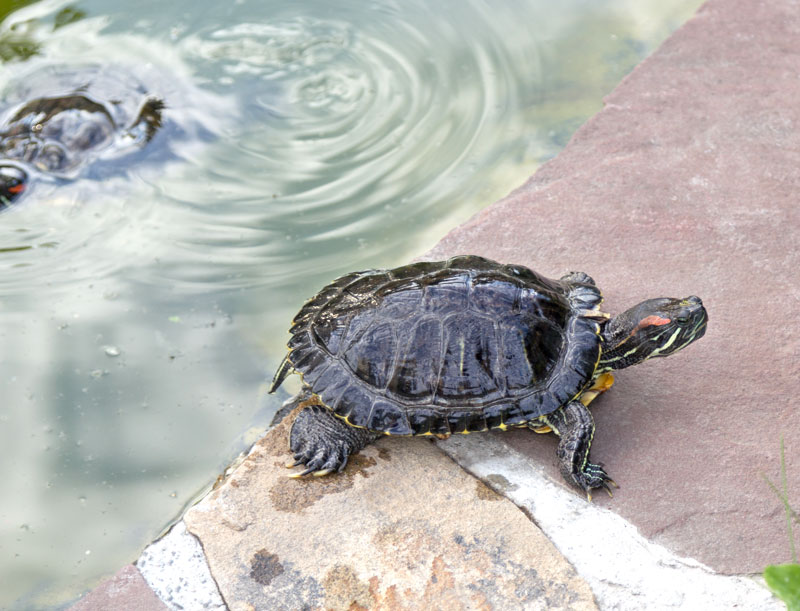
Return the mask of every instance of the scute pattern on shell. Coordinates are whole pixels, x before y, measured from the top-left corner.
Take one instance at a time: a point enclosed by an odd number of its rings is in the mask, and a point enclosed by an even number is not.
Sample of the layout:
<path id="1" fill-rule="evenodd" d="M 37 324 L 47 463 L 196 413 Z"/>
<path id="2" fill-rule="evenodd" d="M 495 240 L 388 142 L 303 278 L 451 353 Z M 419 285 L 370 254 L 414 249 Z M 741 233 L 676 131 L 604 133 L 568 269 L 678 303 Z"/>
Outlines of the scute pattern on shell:
<path id="1" fill-rule="evenodd" d="M 293 321 L 288 360 L 323 403 L 354 426 L 395 435 L 451 434 L 520 425 L 552 412 L 579 394 L 591 379 L 600 356 L 599 323 L 580 314 L 581 309 L 595 307 L 602 299 L 595 286 L 582 285 L 575 291 L 561 281 L 549 280 L 520 265 L 504 265 L 475 256 L 461 256 L 442 262 L 421 262 L 390 270 L 372 270 L 347 274 L 327 286 L 305 304 Z"/>

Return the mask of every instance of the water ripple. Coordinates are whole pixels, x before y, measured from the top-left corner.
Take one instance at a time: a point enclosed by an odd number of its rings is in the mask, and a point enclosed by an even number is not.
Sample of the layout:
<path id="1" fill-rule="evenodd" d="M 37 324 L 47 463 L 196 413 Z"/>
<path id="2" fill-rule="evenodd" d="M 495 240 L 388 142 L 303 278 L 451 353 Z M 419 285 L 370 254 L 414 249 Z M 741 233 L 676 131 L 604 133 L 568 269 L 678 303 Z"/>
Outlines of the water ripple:
<path id="1" fill-rule="evenodd" d="M 219 87 L 231 81 L 248 90 L 245 105 L 246 128 L 215 151 L 215 184 L 231 191 L 224 218 L 219 217 L 211 195 L 190 186 L 197 181 L 187 176 L 166 188 L 177 204 L 191 205 L 213 229 L 216 247 L 225 242 L 225 261 L 239 266 L 235 281 L 257 286 L 309 271 L 322 275 L 370 252 L 376 262 L 400 251 L 413 253 L 415 230 L 449 219 L 453 207 L 442 202 L 478 196 L 485 187 L 474 171 L 509 147 L 525 148 L 512 127 L 519 117 L 515 112 L 537 82 L 540 63 L 535 40 L 519 54 L 505 46 L 497 31 L 510 24 L 499 18 L 488 28 L 487 9 L 476 3 L 458 5 L 455 24 L 432 13 L 422 1 L 411 6 L 379 5 L 354 27 L 350 18 L 354 8 L 346 3 L 333 16 L 277 15 L 267 23 L 247 22 L 187 35 L 180 43 L 189 61 L 217 74 Z M 174 237 L 183 248 L 202 252 L 208 231 Z M 260 230 L 267 241 L 257 246 L 239 235 Z M 523 60 L 527 79 L 516 78 Z M 226 167 L 224 160 L 236 158 L 236 168 Z M 213 281 L 230 282 L 221 273 Z M 273 266 L 262 264 L 267 253 Z"/>

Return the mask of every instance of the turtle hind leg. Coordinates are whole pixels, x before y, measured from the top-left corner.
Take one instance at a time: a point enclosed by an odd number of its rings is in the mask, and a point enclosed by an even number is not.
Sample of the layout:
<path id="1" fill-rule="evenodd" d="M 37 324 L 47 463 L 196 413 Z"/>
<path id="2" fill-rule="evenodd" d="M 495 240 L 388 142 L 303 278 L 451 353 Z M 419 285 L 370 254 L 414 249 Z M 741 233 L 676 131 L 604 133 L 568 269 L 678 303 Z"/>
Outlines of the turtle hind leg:
<path id="1" fill-rule="evenodd" d="M 294 462 L 286 466 L 304 465 L 307 469 L 292 477 L 300 477 L 309 473 L 320 476 L 336 471 L 341 471 L 346 466 L 349 456 L 356 453 L 381 436 L 368 430 L 351 427 L 327 409 L 318 405 L 311 405 L 306 407 L 299 413 L 292 426 L 289 437 L 290 449 L 294 457 Z"/>
<path id="2" fill-rule="evenodd" d="M 590 411 L 579 401 L 572 401 L 557 411 L 542 418 L 560 438 L 557 452 L 561 474 L 567 482 L 580 488 L 587 494 L 587 499 L 591 501 L 591 490 L 602 487 L 611 495 L 611 487 L 618 487 L 616 483 L 610 478 L 601 465 L 589 461 L 589 452 L 594 433 L 594 423 Z"/>

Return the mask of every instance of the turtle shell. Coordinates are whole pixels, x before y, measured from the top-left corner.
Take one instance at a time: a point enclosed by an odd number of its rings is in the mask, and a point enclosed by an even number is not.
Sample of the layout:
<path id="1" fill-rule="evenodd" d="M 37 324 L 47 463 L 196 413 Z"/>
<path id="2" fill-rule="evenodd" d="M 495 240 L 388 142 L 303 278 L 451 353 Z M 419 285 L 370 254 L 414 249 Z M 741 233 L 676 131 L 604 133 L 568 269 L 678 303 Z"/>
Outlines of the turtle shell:
<path id="1" fill-rule="evenodd" d="M 151 95 L 138 79 L 119 67 L 98 66 L 51 66 L 31 73 L 15 84 L 11 97 L 3 101 L 4 105 L 11 104 L 0 120 L 0 157 L 24 162 L 42 172 L 62 178 L 74 178 L 81 167 L 99 155 L 114 155 L 133 151 L 150 141 L 161 125 L 162 101 Z"/>
<path id="2" fill-rule="evenodd" d="M 592 284 L 573 284 L 547 279 L 524 267 L 500 264 L 477 256 L 459 256 L 446 261 L 417 263 L 390 270 L 372 270 L 347 274 L 327 286 L 301 308 L 290 330 L 288 361 L 327 407 L 354 426 L 393 435 L 415 435 L 465 433 L 521 425 L 554 411 L 580 394 L 592 378 L 601 353 L 600 323 L 592 318 L 602 298 L 598 289 Z"/>

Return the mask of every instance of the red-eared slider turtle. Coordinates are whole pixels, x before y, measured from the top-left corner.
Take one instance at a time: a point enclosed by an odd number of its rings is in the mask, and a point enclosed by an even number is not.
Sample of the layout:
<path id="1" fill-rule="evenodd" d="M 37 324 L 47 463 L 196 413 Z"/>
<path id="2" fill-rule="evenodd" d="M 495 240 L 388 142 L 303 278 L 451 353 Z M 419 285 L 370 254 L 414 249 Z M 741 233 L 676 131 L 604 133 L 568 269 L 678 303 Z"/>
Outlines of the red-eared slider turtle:
<path id="1" fill-rule="evenodd" d="M 301 373 L 304 387 L 293 402 L 306 405 L 293 423 L 289 441 L 295 464 L 304 464 L 304 474 L 323 475 L 343 469 L 349 457 L 382 435 L 448 435 L 518 427 L 559 434 L 558 457 L 563 478 L 590 494 L 592 489 L 614 484 L 600 464 L 588 460 L 595 425 L 586 405 L 614 382 L 610 371 L 674 353 L 704 335 L 708 317 L 699 297 L 649 299 L 612 318 L 600 311 L 601 293 L 587 274 L 576 272 L 552 281 L 520 265 L 505 265 L 475 256 L 459 256 L 446 261 L 417 263 L 390 270 L 372 270 L 347 274 L 327 286 L 303 306 L 292 322 L 289 351 L 274 377 L 270 392 L 274 392 L 292 370 Z"/>
<path id="2" fill-rule="evenodd" d="M 151 140 L 161 125 L 164 103 L 158 98 L 149 94 L 143 84 L 119 67 L 51 67 L 32 74 L 14 85 L 13 98 L 19 100 L 8 108 L 0 124 L 0 209 L 14 201 L 25 189 L 30 174 L 37 173 L 58 178 L 74 178 L 82 168 L 99 156 L 112 157 L 138 149 Z"/>

